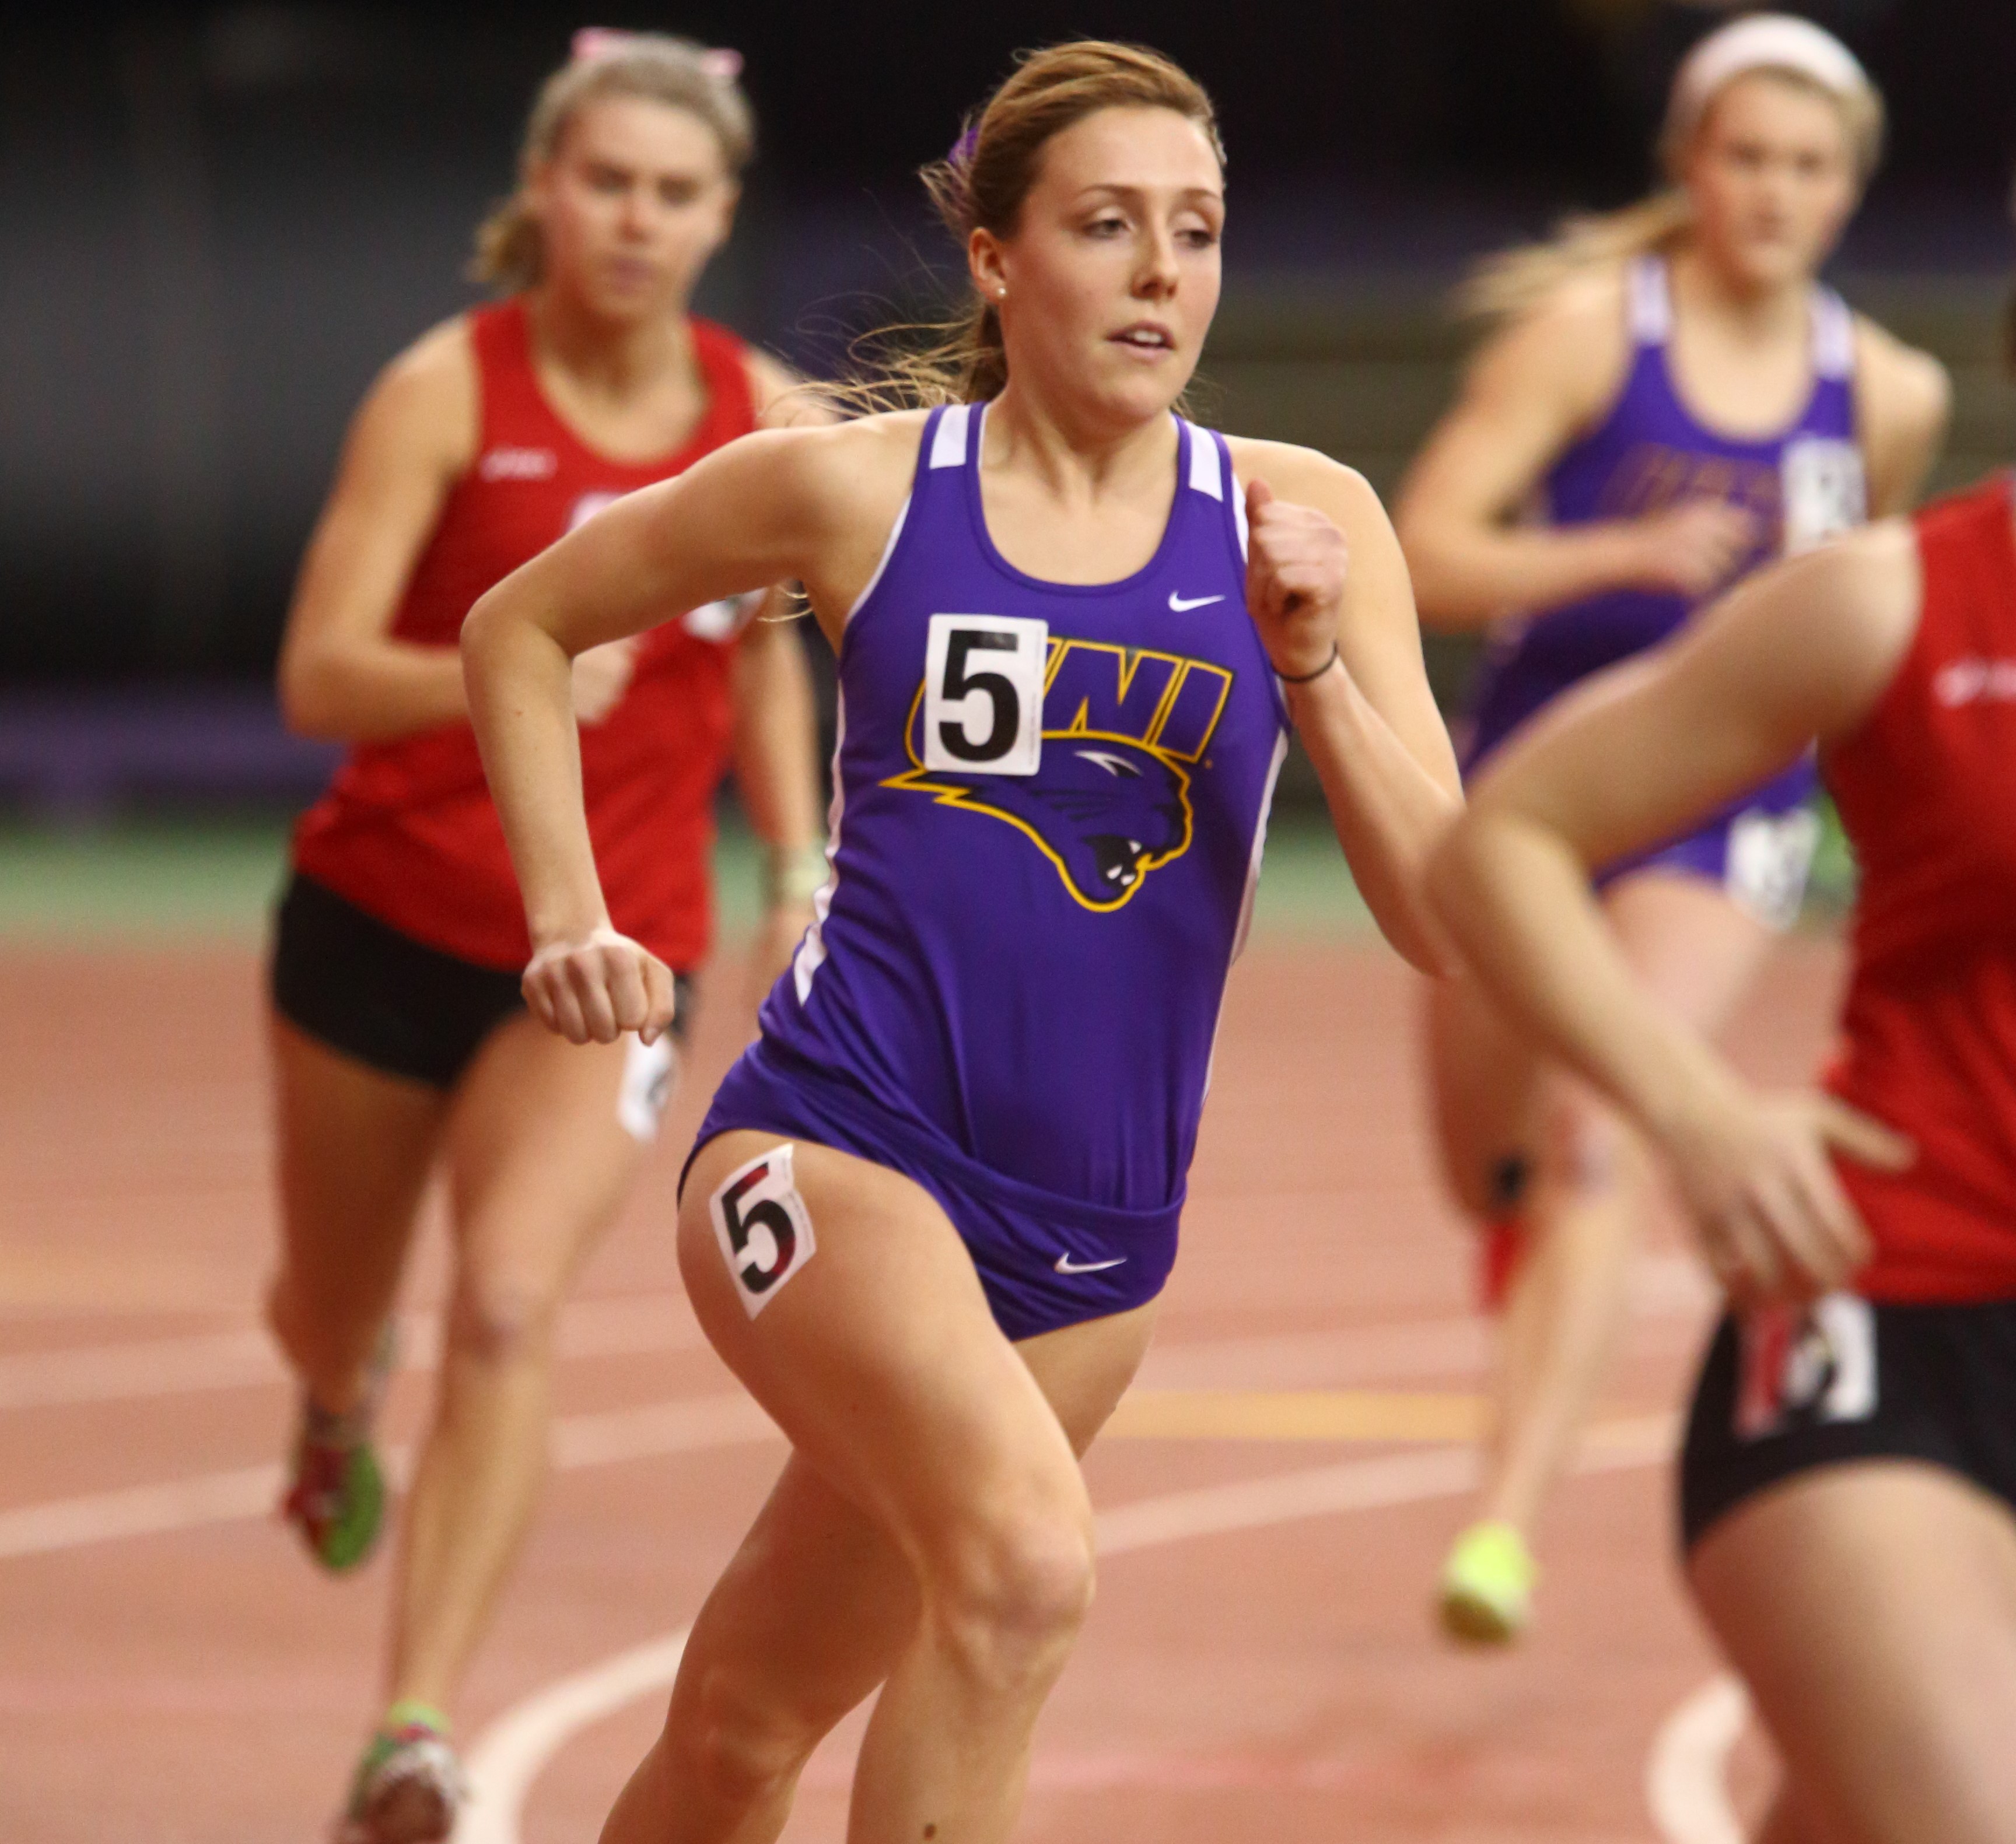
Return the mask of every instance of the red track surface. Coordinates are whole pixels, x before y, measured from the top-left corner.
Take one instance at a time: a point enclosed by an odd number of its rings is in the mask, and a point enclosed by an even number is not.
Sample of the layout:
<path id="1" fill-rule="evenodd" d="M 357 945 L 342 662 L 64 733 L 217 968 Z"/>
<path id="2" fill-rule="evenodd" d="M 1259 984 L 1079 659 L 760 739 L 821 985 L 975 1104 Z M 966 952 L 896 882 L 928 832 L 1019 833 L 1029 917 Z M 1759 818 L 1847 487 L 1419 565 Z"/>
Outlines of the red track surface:
<path id="1" fill-rule="evenodd" d="M 1424 1619 L 1430 1579 L 1464 1506 L 1450 1496 L 1178 1542 L 1111 1559 L 1083 1645 L 1046 1716 L 1024 1836 L 1040 1840 L 1443 1840 L 1450 1844 L 1649 1839 L 1643 1762 L 1657 1724 L 1713 1666 L 1673 1582 L 1665 1469 L 1646 1465 L 1571 1481 L 1544 1535 L 1548 1580 L 1536 1638 L 1510 1658 L 1453 1653 Z M 373 1709 L 386 1569 L 340 1586 L 318 1579 L 272 1522 L 246 1518 L 0 1560 L 0 1836 L 13 1844 L 246 1844 L 318 1838 Z M 255 962 L 239 951 L 9 956 L 0 964 L 0 1370 L 21 1355 L 243 1329 L 253 1323 L 272 1232 Z M 1237 973 L 1158 1360 L 1199 1345 L 1450 1321 L 1469 1307 L 1467 1238 L 1435 1190 L 1420 1125 L 1409 976 L 1377 950 L 1274 939 L 1259 942 Z M 777 1448 L 748 1443 L 567 1472 L 556 1480 L 521 1573 L 469 1687 L 466 1731 L 554 1679 L 686 1623 L 775 1472 Z M 272 1461 L 289 1419 L 286 1391 L 257 1377 L 232 1386 L 0 1408 L 0 1511 Z M 660 1156 L 583 1289 L 599 1299 L 675 1289 L 667 1226 L 677 1161 L 738 1028 L 725 969 Z M 1100 1507 L 1394 1450 L 1333 1442 L 1113 1439 L 1089 1462 Z M 574 1739 L 536 1784 L 526 1811 L 527 1840 L 587 1839 L 659 1716 L 656 1696 Z M 1836 958 L 1818 944 L 1791 944 L 1744 1019 L 1739 1051 L 1760 1073 L 1795 1078 L 1816 1052 Z M 685 1309 L 666 1306 L 667 1348 L 568 1361 L 563 1413 L 605 1411 L 733 1388 L 704 1349 L 674 1348 Z M 1605 1413 L 1640 1414 L 1679 1403 L 1699 1310 L 1670 1309 L 1636 1321 Z M 1287 1349 L 1292 1379 L 1252 1345 L 1251 1386 L 1472 1391 L 1477 1374 L 1461 1354 L 1384 1379 L 1351 1357 Z M 814 1763 L 791 1839 L 838 1839 L 844 1822 L 846 1752 L 837 1745 Z M 409 1434 L 426 1411 L 425 1378 L 409 1371 L 394 1389 L 392 1432 Z M 415 1302 L 435 1297 L 438 1249 L 416 1278 Z"/>

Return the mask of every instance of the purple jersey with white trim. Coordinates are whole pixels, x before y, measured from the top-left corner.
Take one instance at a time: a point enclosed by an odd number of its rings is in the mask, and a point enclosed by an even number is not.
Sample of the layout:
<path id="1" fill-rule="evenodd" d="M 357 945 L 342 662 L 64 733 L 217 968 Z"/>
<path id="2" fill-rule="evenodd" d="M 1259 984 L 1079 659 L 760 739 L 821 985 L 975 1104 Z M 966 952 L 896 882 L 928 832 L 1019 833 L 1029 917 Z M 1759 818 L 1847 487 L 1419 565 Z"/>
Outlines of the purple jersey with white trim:
<path id="1" fill-rule="evenodd" d="M 1736 573 L 1745 573 L 1779 555 L 1808 549 L 1866 517 L 1866 492 L 1853 406 L 1853 318 L 1838 294 L 1821 287 L 1813 291 L 1812 391 L 1799 415 L 1784 432 L 1759 440 L 1730 438 L 1703 426 L 1679 399 L 1668 358 L 1673 316 L 1665 262 L 1647 257 L 1627 271 L 1628 314 L 1634 350 L 1625 385 L 1604 422 L 1564 453 L 1544 483 L 1546 522 L 1559 527 L 1652 515 L 1692 499 L 1720 499 L 1755 514 L 1761 537 Z M 1464 752 L 1467 767 L 1478 763 L 1525 719 L 1579 678 L 1667 638 L 1694 609 L 1682 595 L 1621 588 L 1509 624 L 1494 635 L 1471 700 L 1472 721 Z M 1766 805 L 1793 804 L 1812 789 L 1813 769 L 1803 764 L 1771 783 Z"/>
<path id="2" fill-rule="evenodd" d="M 1150 562 L 1125 581 L 1089 587 L 1029 577 L 1000 556 L 986 530 L 977 466 L 984 409 L 961 404 L 935 411 L 924 425 L 915 482 L 877 575 L 847 621 L 839 658 L 841 708 L 828 884 L 815 900 L 816 921 L 761 1010 L 763 1038 L 841 1082 L 949 1156 L 1057 1198 L 1123 1211 L 1163 1211 L 1179 1202 L 1193 1151 L 1225 981 L 1244 929 L 1287 729 L 1278 687 L 1244 605 L 1244 509 L 1223 439 L 1178 419 L 1178 483 L 1165 535 Z"/>

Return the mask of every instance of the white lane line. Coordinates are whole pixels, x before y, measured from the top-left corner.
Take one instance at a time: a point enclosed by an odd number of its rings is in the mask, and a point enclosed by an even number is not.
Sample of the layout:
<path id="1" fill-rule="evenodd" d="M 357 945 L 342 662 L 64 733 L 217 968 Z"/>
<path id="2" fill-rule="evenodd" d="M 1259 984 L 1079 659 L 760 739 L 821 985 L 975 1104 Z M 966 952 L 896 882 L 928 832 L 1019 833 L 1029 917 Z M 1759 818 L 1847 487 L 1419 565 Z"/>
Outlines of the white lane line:
<path id="1" fill-rule="evenodd" d="M 0 1355 L 0 1410 L 141 1398 L 263 1385 L 286 1380 L 286 1373 L 269 1336 L 263 1330 L 247 1329 L 181 1337 Z M 576 1301 L 563 1311 L 557 1348 L 563 1358 L 589 1358 L 695 1348 L 704 1342 L 682 1293 L 658 1292 L 647 1295 Z M 402 1314 L 398 1343 L 400 1369 L 431 1370 L 439 1361 L 439 1312 Z"/>
<path id="2" fill-rule="evenodd" d="M 284 1485 L 284 1470 L 279 1465 L 268 1465 L 31 1504 L 0 1514 L 0 1560 L 60 1551 L 123 1537 L 149 1535 L 259 1516 L 272 1510 Z"/>
<path id="3" fill-rule="evenodd" d="M 1478 1372 L 1489 1362 L 1489 1322 L 1472 1316 L 1154 1347 L 1139 1379 L 1149 1387 L 1288 1387 Z M 189 1336 L 0 1354 L 0 1411 L 148 1397 L 265 1385 L 286 1380 L 285 1369 L 264 1330 L 247 1328 Z M 558 1350 L 567 1359 L 591 1358 L 697 1348 L 704 1341 L 682 1294 L 671 1292 L 574 1301 L 563 1312 Z M 1633 1269 L 1631 1299 L 1635 1314 L 1651 1319 L 1704 1313 L 1713 1300 L 1693 1258 L 1672 1253 L 1643 1257 Z M 398 1344 L 401 1370 L 429 1371 L 438 1362 L 440 1314 L 435 1310 L 402 1315 Z"/>
<path id="4" fill-rule="evenodd" d="M 1267 1335 L 1215 1341 L 1152 1345 L 1135 1383 L 1150 1389 L 1289 1389 L 1316 1386 L 1342 1387 L 1442 1376 L 1466 1376 L 1482 1371 L 1489 1360 L 1491 1333 L 1487 1321 L 1466 1317 L 1306 1332 Z"/>
<path id="5" fill-rule="evenodd" d="M 0 1409 L 122 1399 L 265 1382 L 280 1375 L 280 1366 L 265 1333 L 245 1330 L 208 1335 L 14 1353 L 0 1358 Z"/>
<path id="6" fill-rule="evenodd" d="M 632 1648 L 604 1662 L 557 1681 L 514 1706 L 485 1730 L 466 1758 L 472 1795 L 452 1834 L 455 1844 L 517 1844 L 523 1804 L 533 1782 L 553 1755 L 574 1734 L 664 1687 L 674 1680 L 688 1635 L 682 1630 Z"/>
<path id="7" fill-rule="evenodd" d="M 564 1418 L 555 1425 L 553 1449 L 557 1468 L 565 1470 L 783 1437 L 753 1397 L 737 1391 Z"/>
<path id="8" fill-rule="evenodd" d="M 1186 1539 L 1276 1524 L 1341 1512 L 1361 1510 L 1457 1494 L 1473 1487 L 1479 1474 L 1478 1458 L 1472 1449 L 1438 1449 L 1352 1461 L 1156 1497 L 1101 1514 L 1096 1521 L 1098 1554 L 1103 1558 Z"/>
<path id="9" fill-rule="evenodd" d="M 284 1487 L 284 1468 L 268 1464 L 23 1506 L 0 1513 L 0 1561 L 67 1551 L 123 1537 L 161 1534 L 269 1515 Z M 738 1391 L 560 1419 L 553 1430 L 555 1465 L 563 1470 L 783 1437 L 751 1398 Z M 386 1450 L 382 1458 L 396 1483 L 403 1480 L 410 1450 L 400 1447 Z"/>
<path id="10" fill-rule="evenodd" d="M 164 1534 L 268 1515 L 276 1504 L 285 1481 L 282 1467 L 271 1464 L 70 1497 L 0 1511 L 0 1561 L 65 1551 L 120 1538 Z M 562 1418 L 553 1425 L 554 1465 L 563 1471 L 782 1437 L 753 1400 L 740 1390 Z M 1588 1431 L 1579 1471 L 1642 1464 L 1671 1450 L 1672 1418 L 1661 1415 L 1600 1425 Z M 403 1483 L 409 1450 L 394 1447 L 381 1456 L 395 1484 Z M 1471 1464 L 1466 1455 L 1445 1453 L 1419 1458 Z M 1316 1470 L 1329 1474 L 1375 1461 Z"/>
<path id="11" fill-rule="evenodd" d="M 1648 1758 L 1644 1790 L 1651 1815 L 1665 1844 L 1744 1844 L 1744 1832 L 1730 1801 L 1727 1785 L 1728 1760 L 1748 1718 L 1750 1706 L 1746 1691 L 1738 1679 L 1726 1673 L 1708 1681 L 1678 1706 L 1659 1729 Z"/>
<path id="12" fill-rule="evenodd" d="M 1196 1537 L 1278 1525 L 1303 1519 L 1414 1503 L 1463 1493 L 1474 1486 L 1480 1463 L 1472 1449 L 1438 1449 L 1347 1462 L 1151 1497 L 1101 1513 L 1096 1519 L 1097 1547 L 1101 1559 Z M 574 1734 L 672 1683 L 688 1634 L 682 1630 L 634 1648 L 556 1682 L 511 1707 L 481 1734 L 466 1758 L 473 1796 L 452 1844 L 518 1844 L 523 1803 L 541 1770 Z M 1676 1418 L 1664 1415 L 1618 1421 L 1593 1428 L 1576 1472 L 1600 1472 L 1651 1464 L 1671 1458 Z M 1705 1836 L 1672 1844 L 1708 1844 Z"/>

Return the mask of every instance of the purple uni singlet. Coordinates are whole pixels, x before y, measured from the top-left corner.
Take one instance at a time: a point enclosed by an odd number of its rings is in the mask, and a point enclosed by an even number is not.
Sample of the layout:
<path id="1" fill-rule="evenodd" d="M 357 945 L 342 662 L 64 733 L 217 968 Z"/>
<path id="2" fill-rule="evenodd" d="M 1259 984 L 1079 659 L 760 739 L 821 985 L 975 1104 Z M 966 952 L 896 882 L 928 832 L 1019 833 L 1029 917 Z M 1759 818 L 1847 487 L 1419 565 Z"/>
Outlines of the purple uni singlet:
<path id="1" fill-rule="evenodd" d="M 765 1128 L 858 1154 L 911 1176 L 937 1197 L 972 1253 L 999 1324 L 1016 1338 L 1139 1305 L 1158 1292 L 1169 1269 L 1226 975 L 1244 929 L 1287 728 L 1279 689 L 1245 606 L 1244 508 L 1223 439 L 1178 419 L 1177 487 L 1165 534 L 1150 561 L 1124 581 L 1085 587 L 1028 576 L 995 550 L 984 519 L 979 467 L 984 406 L 937 410 L 924 424 L 915 482 L 877 573 L 844 628 L 829 883 L 815 900 L 816 921 L 761 1010 L 761 1035 L 722 1082 L 697 1143 L 734 1127 Z"/>
<path id="2" fill-rule="evenodd" d="M 1744 574 L 1777 556 L 1809 549 L 1866 517 L 1864 476 L 1853 407 L 1853 318 L 1838 294 L 1820 286 L 1813 290 L 1812 391 L 1799 416 L 1780 434 L 1758 440 L 1729 438 L 1701 424 L 1679 397 L 1668 358 L 1673 316 L 1665 262 L 1648 257 L 1633 264 L 1625 279 L 1633 357 L 1624 386 L 1606 419 L 1563 455 L 1544 483 L 1547 522 L 1567 526 L 1652 515 L 1693 498 L 1720 498 L 1756 515 L 1760 541 L 1736 573 Z M 1679 594 L 1622 588 L 1508 624 L 1492 638 L 1474 692 L 1463 754 L 1467 775 L 1527 718 L 1581 678 L 1666 639 L 1694 610 Z M 1694 835 L 1607 871 L 1607 877 L 1652 864 L 1721 880 L 1737 902 L 1767 921 L 1784 922 L 1797 909 L 1818 825 L 1804 808 L 1816 784 L 1810 762 L 1801 764 L 1737 802 Z"/>

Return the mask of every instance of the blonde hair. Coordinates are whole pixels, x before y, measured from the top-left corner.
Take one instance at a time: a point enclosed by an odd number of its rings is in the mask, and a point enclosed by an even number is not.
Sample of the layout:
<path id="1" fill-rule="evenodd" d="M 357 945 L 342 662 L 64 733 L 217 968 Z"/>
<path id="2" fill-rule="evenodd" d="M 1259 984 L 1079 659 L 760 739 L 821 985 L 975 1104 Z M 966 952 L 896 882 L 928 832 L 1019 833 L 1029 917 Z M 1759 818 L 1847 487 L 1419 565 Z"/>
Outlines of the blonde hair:
<path id="1" fill-rule="evenodd" d="M 1114 107 L 1167 109 L 1181 115 L 1204 131 L 1222 167 L 1225 158 L 1213 106 L 1202 86 L 1174 63 L 1147 47 L 1087 39 L 1027 52 L 983 106 L 970 115 L 949 155 L 920 169 L 920 178 L 963 254 L 975 228 L 1010 236 L 1039 172 L 1042 150 L 1052 138 L 1100 110 Z M 837 397 L 853 410 L 991 401 L 1007 383 L 1007 363 L 997 309 L 977 296 L 947 322 L 886 329 L 865 342 L 876 376 L 866 383 L 838 387 Z"/>
<path id="2" fill-rule="evenodd" d="M 545 253 L 541 229 L 530 208 L 524 182 L 531 169 L 553 159 L 578 113 L 593 102 L 618 97 L 655 101 L 690 113 L 712 131 L 730 176 L 739 174 L 754 156 L 755 136 L 753 113 L 736 78 L 742 63 L 738 54 L 670 34 L 589 30 L 575 35 L 574 57 L 545 79 L 530 110 L 520 147 L 519 185 L 478 226 L 470 278 L 508 293 L 534 286 L 544 275 Z"/>
<path id="3" fill-rule="evenodd" d="M 1687 157 L 1722 93 L 1738 77 L 1764 74 L 1834 103 L 1850 142 L 1859 184 L 1866 184 L 1881 157 L 1885 113 L 1881 96 L 1843 48 L 1831 40 L 1854 75 L 1823 75 L 1805 63 L 1741 62 L 1719 74 L 1712 84 L 1690 83 L 1690 72 L 1702 69 L 1702 55 L 1744 29 L 1777 23 L 1775 16 L 1758 16 L 1712 34 L 1680 67 L 1658 147 L 1669 183 L 1644 199 L 1614 211 L 1569 216 L 1545 240 L 1493 254 L 1477 264 L 1456 293 L 1459 314 L 1489 322 L 1509 322 L 1532 311 L 1575 277 L 1674 249 L 1687 240 L 1694 224 L 1692 203 L 1680 182 Z"/>

